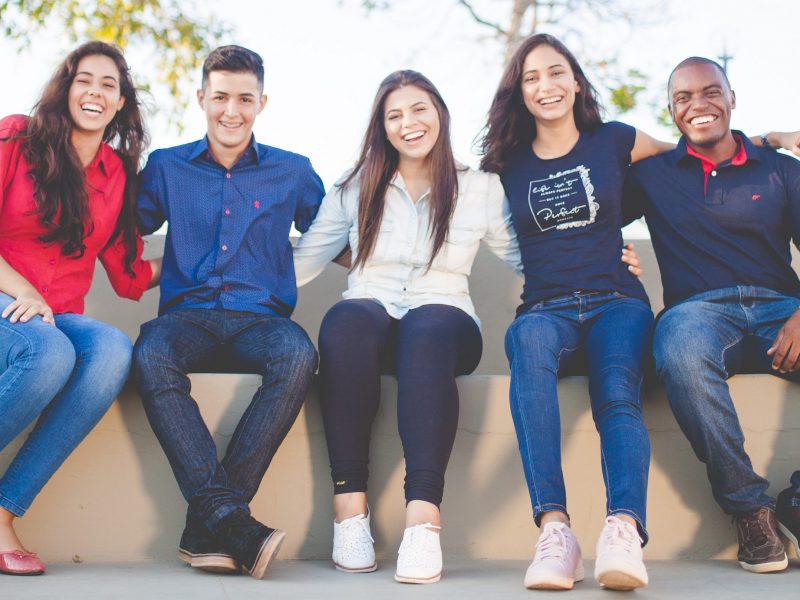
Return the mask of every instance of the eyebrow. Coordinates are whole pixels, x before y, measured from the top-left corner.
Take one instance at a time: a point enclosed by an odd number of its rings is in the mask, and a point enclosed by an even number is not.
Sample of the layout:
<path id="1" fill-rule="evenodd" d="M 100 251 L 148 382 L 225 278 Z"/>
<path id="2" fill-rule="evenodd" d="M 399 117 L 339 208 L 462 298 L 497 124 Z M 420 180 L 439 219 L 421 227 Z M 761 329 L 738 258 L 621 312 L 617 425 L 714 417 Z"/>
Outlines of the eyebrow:
<path id="1" fill-rule="evenodd" d="M 87 71 L 81 71 L 76 73 L 75 77 L 82 75 L 93 76 L 94 76 L 94 73 Z M 110 79 L 116 82 L 117 80 L 118 79 L 114 76 L 110 75 L 105 75 L 100 78 L 103 79 Z"/>
<path id="2" fill-rule="evenodd" d="M 558 67 L 564 67 L 564 63 L 557 63 L 547 67 L 546 69 L 550 69 Z M 532 72 L 536 72 L 539 70 L 537 69 L 531 69 L 527 70 L 522 73 L 525 74 Z"/>
<path id="3" fill-rule="evenodd" d="M 427 105 L 427 102 L 423 100 L 420 100 L 411 105 L 410 108 L 412 108 L 416 107 L 420 105 Z M 391 108 L 385 111 L 387 115 L 393 112 L 396 112 L 402 110 L 399 108 Z"/>
<path id="4" fill-rule="evenodd" d="M 719 83 L 715 83 L 706 86 L 702 88 L 703 93 L 704 92 L 715 88 L 720 89 L 724 89 L 723 85 Z M 672 98 L 682 93 L 691 94 L 690 90 L 675 90 L 672 94 Z"/>

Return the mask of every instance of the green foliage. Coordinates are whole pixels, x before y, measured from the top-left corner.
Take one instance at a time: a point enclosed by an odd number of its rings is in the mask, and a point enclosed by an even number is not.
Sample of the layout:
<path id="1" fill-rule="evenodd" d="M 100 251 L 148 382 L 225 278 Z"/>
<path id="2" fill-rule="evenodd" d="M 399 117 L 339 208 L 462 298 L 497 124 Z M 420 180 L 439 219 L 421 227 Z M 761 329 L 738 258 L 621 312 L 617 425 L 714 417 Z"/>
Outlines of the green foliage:
<path id="1" fill-rule="evenodd" d="M 191 79 L 199 68 L 204 58 L 231 30 L 227 24 L 210 16 L 196 18 L 196 3 L 176 0 L 0 0 L 0 30 L 4 36 L 17 42 L 20 49 L 31 46 L 37 34 L 62 28 L 71 45 L 83 40 L 96 39 L 116 44 L 124 50 L 142 47 L 151 51 L 154 76 L 137 73 L 137 83 L 147 90 L 158 87 L 173 100 L 169 103 L 159 102 L 160 106 L 168 106 L 166 117 L 170 125 L 181 131 L 181 117 L 191 98 L 181 90 L 181 83 Z"/>

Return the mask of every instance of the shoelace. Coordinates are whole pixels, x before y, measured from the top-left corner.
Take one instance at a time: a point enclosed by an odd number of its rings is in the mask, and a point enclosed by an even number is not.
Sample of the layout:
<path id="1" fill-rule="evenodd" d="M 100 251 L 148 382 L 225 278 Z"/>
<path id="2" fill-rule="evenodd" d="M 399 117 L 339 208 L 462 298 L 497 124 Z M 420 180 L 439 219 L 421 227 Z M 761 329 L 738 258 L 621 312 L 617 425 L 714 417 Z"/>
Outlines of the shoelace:
<path id="1" fill-rule="evenodd" d="M 349 532 L 353 528 L 359 526 L 374 545 L 374 540 L 371 535 L 371 533 L 367 527 L 365 515 L 357 515 L 357 516 L 346 519 L 339 524 L 345 532 Z M 346 539 L 349 543 L 355 541 L 355 536 L 347 536 Z"/>
<path id="2" fill-rule="evenodd" d="M 433 525 L 430 523 L 425 523 L 412 526 L 411 530 L 406 537 L 405 535 L 397 554 L 403 554 L 405 559 L 414 562 L 425 561 L 432 550 L 429 545 L 424 543 L 427 538 L 428 530 L 433 530 L 440 531 L 442 527 Z M 417 538 L 423 538 L 418 543 Z"/>
<path id="3" fill-rule="evenodd" d="M 537 550 L 535 554 L 535 562 L 538 563 L 550 559 L 563 559 L 567 552 L 567 540 L 563 528 L 551 527 L 546 530 L 540 537 L 537 543 Z"/>
<path id="4" fill-rule="evenodd" d="M 763 520 L 759 517 L 760 511 L 758 512 L 740 517 L 740 521 L 745 531 L 745 536 L 750 539 L 755 546 L 761 546 L 766 544 L 768 537 Z M 734 516 L 733 521 L 737 520 Z"/>
<path id="5" fill-rule="evenodd" d="M 631 531 L 632 526 L 619 519 L 608 518 L 603 531 L 603 542 L 608 548 L 623 551 L 627 553 L 632 553 L 637 546 L 641 546 L 641 540 L 638 534 Z"/>

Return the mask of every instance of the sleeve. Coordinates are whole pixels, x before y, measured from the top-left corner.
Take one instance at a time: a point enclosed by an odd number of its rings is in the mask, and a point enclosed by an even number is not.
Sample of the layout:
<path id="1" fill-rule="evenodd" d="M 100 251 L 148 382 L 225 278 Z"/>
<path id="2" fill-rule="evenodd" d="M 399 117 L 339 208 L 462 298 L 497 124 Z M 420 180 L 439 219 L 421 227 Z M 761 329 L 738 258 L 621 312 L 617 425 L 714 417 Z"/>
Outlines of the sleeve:
<path id="1" fill-rule="evenodd" d="M 5 204 L 5 191 L 9 186 L 12 179 L 14 178 L 21 148 L 21 143 L 19 140 L 9 141 L 8 139 L 23 130 L 25 126 L 25 118 L 20 115 L 14 115 L 0 119 L 0 212 Z"/>
<path id="2" fill-rule="evenodd" d="M 613 133 L 614 146 L 620 165 L 626 166 L 631 164 L 631 154 L 636 141 L 636 128 L 621 122 L 615 121 L 608 123 Z"/>
<path id="3" fill-rule="evenodd" d="M 640 170 L 635 164 L 628 169 L 624 182 L 622 194 L 622 220 L 623 226 L 631 223 L 631 222 L 644 216 L 644 211 L 646 195 L 644 189 L 639 180 L 639 174 Z"/>
<path id="4" fill-rule="evenodd" d="M 321 200 L 325 194 L 324 186 L 321 179 L 313 168 L 309 160 L 305 158 L 306 164 L 306 170 L 298 186 L 299 199 L 294 217 L 295 228 L 302 233 L 306 232 L 311 225 L 320 207 Z"/>
<path id="5" fill-rule="evenodd" d="M 499 178 L 497 175 L 491 173 L 487 193 L 487 230 L 482 240 L 493 253 L 502 260 L 516 273 L 521 276 L 523 275 L 522 264 L 516 233 L 513 227 L 510 206 Z"/>
<path id="6" fill-rule="evenodd" d="M 164 196 L 164 178 L 159 163 L 159 153 L 156 151 L 150 155 L 146 166 L 140 175 L 140 186 L 137 201 L 137 209 L 139 230 L 144 234 L 151 234 L 162 226 L 166 219 L 165 211 L 163 206 Z"/>
<path id="7" fill-rule="evenodd" d="M 344 190 L 335 184 L 324 197 L 312 224 L 300 238 L 294 249 L 294 266 L 298 287 L 307 284 L 322 272 L 327 264 L 340 254 L 348 242 L 350 229 L 354 221 L 348 214 L 346 207 L 348 201 L 352 202 L 353 194 L 357 199 L 357 192 L 352 185 Z"/>
<path id="8" fill-rule="evenodd" d="M 137 251 L 136 258 L 132 266 L 134 277 L 125 270 L 125 258 L 126 250 L 122 234 L 121 234 L 106 246 L 99 255 L 100 261 L 108 275 L 111 285 L 118 296 L 134 300 L 139 300 L 147 288 L 152 277 L 152 270 L 149 262 L 142 259 L 143 243 L 141 236 L 137 235 Z"/>
<path id="9" fill-rule="evenodd" d="M 792 157 L 784 155 L 779 156 L 786 161 L 786 183 L 787 197 L 791 222 L 791 231 L 792 239 L 796 247 L 800 250 L 800 161 Z"/>

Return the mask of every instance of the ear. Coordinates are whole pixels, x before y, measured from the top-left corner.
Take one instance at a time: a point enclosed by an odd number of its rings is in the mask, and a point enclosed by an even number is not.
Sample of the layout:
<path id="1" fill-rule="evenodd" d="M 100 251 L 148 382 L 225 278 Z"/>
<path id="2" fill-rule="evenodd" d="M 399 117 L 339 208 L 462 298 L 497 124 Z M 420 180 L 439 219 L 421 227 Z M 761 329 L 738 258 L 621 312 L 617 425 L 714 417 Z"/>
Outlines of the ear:
<path id="1" fill-rule="evenodd" d="M 734 109 L 736 108 L 736 99 L 735 92 L 732 90 L 730 90 L 731 100 L 731 108 Z"/>
<path id="2" fill-rule="evenodd" d="M 578 81 L 576 79 L 575 84 L 575 92 L 578 93 L 580 92 L 580 85 Z"/>
<path id="3" fill-rule="evenodd" d="M 120 96 L 116 110 L 118 112 L 122 109 L 125 103 L 126 98 L 124 96 Z"/>
<path id="4" fill-rule="evenodd" d="M 674 118 L 673 110 L 671 102 L 667 104 L 667 109 L 670 116 L 674 123 L 675 116 Z"/>
<path id="5" fill-rule="evenodd" d="M 259 100 L 259 104 L 258 113 L 259 113 L 264 109 L 266 105 L 268 100 L 268 96 L 266 94 L 262 94 Z"/>
<path id="6" fill-rule="evenodd" d="M 204 94 L 205 96 L 203 88 L 199 88 L 196 93 L 198 104 L 199 104 L 201 108 L 203 108 Z"/>

